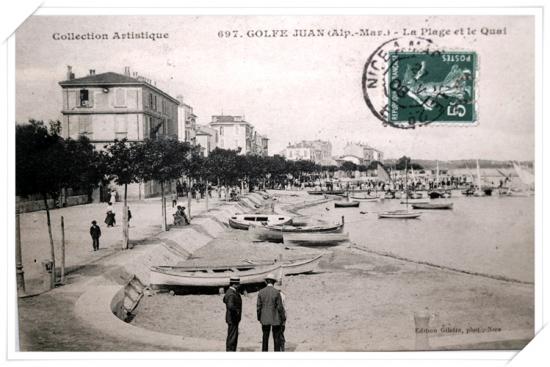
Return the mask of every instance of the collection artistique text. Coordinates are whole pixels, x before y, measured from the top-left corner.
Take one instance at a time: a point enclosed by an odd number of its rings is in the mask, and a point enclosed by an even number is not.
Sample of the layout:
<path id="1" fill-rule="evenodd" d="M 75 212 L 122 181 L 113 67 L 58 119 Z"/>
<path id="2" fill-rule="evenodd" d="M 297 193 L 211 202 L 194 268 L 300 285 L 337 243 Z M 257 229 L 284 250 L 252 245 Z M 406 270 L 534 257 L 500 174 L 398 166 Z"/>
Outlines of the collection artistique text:
<path id="1" fill-rule="evenodd" d="M 96 33 L 92 32 L 82 33 L 76 33 L 72 32 L 62 33 L 56 32 L 51 35 L 54 40 L 69 41 L 79 41 L 108 40 L 149 40 L 154 41 L 162 39 L 169 39 L 169 33 L 155 32 L 113 32 L 112 34 L 104 33 Z"/>

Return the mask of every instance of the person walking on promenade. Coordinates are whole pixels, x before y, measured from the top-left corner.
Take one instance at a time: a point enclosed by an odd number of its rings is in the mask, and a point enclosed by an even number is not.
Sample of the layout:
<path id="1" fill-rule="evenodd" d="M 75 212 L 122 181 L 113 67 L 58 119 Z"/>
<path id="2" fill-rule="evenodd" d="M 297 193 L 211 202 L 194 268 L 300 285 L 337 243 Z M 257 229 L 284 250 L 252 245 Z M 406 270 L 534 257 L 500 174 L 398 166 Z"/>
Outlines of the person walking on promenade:
<path id="1" fill-rule="evenodd" d="M 173 192 L 171 197 L 172 201 L 172 208 L 176 207 L 177 206 L 178 196 L 177 192 Z"/>
<path id="2" fill-rule="evenodd" d="M 127 214 L 128 226 L 130 226 L 130 224 L 129 224 L 132 217 L 132 213 L 131 212 L 130 207 L 128 207 Z"/>
<path id="3" fill-rule="evenodd" d="M 242 313 L 242 303 L 241 296 L 238 291 L 240 281 L 240 277 L 230 277 L 230 286 L 224 296 L 223 301 L 226 306 L 226 322 L 228 326 L 226 342 L 226 351 L 237 351 L 238 335 L 238 329 Z"/>
<path id="4" fill-rule="evenodd" d="M 93 251 L 95 251 L 99 250 L 99 239 L 101 235 L 101 230 L 96 221 L 94 220 L 92 221 L 92 225 L 90 228 L 90 234 L 92 238 L 93 246 Z"/>
<path id="5" fill-rule="evenodd" d="M 286 322 L 286 315 L 281 296 L 279 290 L 275 289 L 274 285 L 277 280 L 274 274 L 269 274 L 266 278 L 267 286 L 259 291 L 257 301 L 257 318 L 262 326 L 262 351 L 268 351 L 268 347 L 270 331 L 273 331 L 274 352 L 281 351 L 281 326 Z"/>
<path id="6" fill-rule="evenodd" d="M 116 199 L 117 193 L 115 189 L 113 189 L 110 194 L 110 203 L 115 203 L 116 201 Z"/>
<path id="7" fill-rule="evenodd" d="M 111 202 L 109 202 L 108 207 L 106 213 L 105 223 L 107 224 L 107 227 L 113 227 L 116 223 L 115 215 L 113 207 Z"/>

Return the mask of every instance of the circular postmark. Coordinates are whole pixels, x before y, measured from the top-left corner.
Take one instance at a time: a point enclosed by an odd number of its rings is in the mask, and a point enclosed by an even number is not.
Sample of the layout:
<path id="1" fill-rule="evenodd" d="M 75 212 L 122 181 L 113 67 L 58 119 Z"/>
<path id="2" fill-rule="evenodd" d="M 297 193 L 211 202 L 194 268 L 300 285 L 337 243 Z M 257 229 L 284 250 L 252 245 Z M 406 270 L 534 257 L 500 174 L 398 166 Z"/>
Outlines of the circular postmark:
<path id="1" fill-rule="evenodd" d="M 382 44 L 370 55 L 365 64 L 362 77 L 362 88 L 365 101 L 369 109 L 376 118 L 383 122 L 385 126 L 389 125 L 397 128 L 408 129 L 426 125 L 437 120 L 443 113 L 444 108 L 440 100 L 447 98 L 443 90 L 437 90 L 429 97 L 422 97 L 425 85 L 413 87 L 409 81 L 410 73 L 417 75 L 422 72 L 420 64 L 415 65 L 414 58 L 421 54 L 426 57 L 437 56 L 441 53 L 431 39 L 419 37 L 400 37 L 388 40 Z M 407 61 L 414 66 L 403 76 L 403 71 L 399 71 L 399 66 Z M 399 114 L 394 113 L 399 110 Z"/>

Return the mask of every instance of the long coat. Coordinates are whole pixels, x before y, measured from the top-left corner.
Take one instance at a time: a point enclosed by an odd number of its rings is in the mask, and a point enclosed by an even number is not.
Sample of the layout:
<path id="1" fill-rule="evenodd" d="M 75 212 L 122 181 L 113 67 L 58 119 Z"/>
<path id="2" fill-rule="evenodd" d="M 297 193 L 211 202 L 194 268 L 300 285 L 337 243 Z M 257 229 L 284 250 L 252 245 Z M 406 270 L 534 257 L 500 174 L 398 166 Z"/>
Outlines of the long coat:
<path id="1" fill-rule="evenodd" d="M 226 292 L 224 296 L 223 301 L 226 305 L 226 323 L 231 324 L 237 324 L 241 321 L 242 308 L 242 304 L 241 295 L 236 291 L 230 287 Z"/>
<path id="2" fill-rule="evenodd" d="M 279 290 L 276 289 L 272 286 L 266 286 L 258 293 L 257 304 L 257 318 L 261 323 L 263 325 L 281 325 L 285 323 L 286 319 L 286 315 L 285 311 Z"/>

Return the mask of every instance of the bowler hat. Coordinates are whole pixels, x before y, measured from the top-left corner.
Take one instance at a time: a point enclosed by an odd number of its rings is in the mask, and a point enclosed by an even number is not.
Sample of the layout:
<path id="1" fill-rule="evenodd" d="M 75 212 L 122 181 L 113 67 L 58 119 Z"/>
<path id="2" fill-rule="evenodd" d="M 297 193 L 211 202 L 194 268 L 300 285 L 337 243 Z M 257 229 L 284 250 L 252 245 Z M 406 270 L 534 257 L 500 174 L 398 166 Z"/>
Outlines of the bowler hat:
<path id="1" fill-rule="evenodd" d="M 269 273 L 266 277 L 265 280 L 270 280 L 277 281 L 278 279 L 273 273 Z"/>

